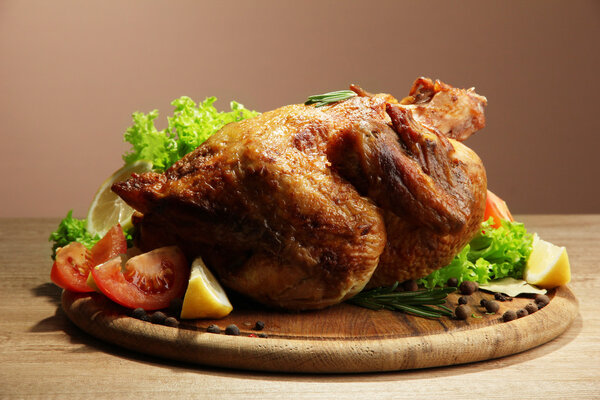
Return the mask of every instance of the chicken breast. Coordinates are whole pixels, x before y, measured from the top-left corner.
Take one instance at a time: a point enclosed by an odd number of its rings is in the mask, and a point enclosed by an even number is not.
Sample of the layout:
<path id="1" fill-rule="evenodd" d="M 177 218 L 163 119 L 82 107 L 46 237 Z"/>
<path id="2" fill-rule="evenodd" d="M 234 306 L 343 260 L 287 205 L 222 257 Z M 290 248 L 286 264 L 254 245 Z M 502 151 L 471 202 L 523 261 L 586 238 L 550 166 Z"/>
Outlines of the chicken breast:
<path id="1" fill-rule="evenodd" d="M 326 106 L 290 105 L 226 126 L 164 173 L 146 173 L 114 185 L 112 189 L 141 214 L 136 218 L 140 245 L 146 249 L 177 243 L 191 257 L 202 256 L 225 286 L 269 306 L 295 310 L 323 308 L 340 302 L 359 292 L 367 285 L 387 285 L 399 280 L 419 277 L 449 261 L 472 237 L 482 219 L 485 203 L 486 180 L 483 165 L 472 151 L 445 135 L 462 140 L 483 126 L 484 98 L 469 90 L 456 89 L 444 84 L 421 78 L 415 82 L 408 98 L 399 101 L 387 94 L 371 95 L 354 86 L 356 97 Z M 435 117 L 437 112 L 446 116 L 443 121 Z"/>

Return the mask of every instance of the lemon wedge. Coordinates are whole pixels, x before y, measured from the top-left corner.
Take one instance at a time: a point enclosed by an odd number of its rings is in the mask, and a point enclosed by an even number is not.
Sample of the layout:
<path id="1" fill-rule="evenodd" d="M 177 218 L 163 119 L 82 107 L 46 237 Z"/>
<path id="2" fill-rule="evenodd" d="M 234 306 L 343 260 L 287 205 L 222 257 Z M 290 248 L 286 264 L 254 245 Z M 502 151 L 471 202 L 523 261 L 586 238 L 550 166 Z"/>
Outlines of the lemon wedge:
<path id="1" fill-rule="evenodd" d="M 525 268 L 524 275 L 525 281 L 536 286 L 547 289 L 566 284 L 570 281 L 571 276 L 569 259 L 565 247 L 560 247 L 541 239 L 535 234 L 533 240 L 533 247 Z"/>
<path id="2" fill-rule="evenodd" d="M 181 319 L 212 318 L 222 318 L 226 316 L 231 312 L 233 308 L 224 290 L 220 284 L 204 263 L 202 259 L 199 257 L 192 262 L 190 278 L 184 298 L 181 313 Z"/>
<path id="3" fill-rule="evenodd" d="M 102 184 L 96 193 L 87 214 L 87 230 L 92 234 L 98 234 L 102 237 L 110 228 L 117 224 L 121 224 L 124 229 L 131 227 L 131 217 L 134 211 L 131 207 L 126 204 L 122 199 L 111 190 L 111 186 L 115 183 L 128 179 L 134 173 L 141 173 L 150 171 L 152 168 L 152 163 L 148 161 L 138 161 L 126 165 L 115 172 L 107 179 Z"/>
<path id="4" fill-rule="evenodd" d="M 99 293 L 101 293 L 101 292 L 94 279 L 92 273 L 89 273 L 86 282 L 87 286 L 91 288 L 95 291 Z"/>

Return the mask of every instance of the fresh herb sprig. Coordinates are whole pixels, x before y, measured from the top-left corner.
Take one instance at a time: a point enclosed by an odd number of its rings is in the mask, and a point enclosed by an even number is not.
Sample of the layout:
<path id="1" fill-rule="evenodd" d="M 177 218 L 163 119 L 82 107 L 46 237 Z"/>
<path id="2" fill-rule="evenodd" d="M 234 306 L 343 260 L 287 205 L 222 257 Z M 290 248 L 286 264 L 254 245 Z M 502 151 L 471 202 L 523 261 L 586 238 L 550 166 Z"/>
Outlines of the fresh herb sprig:
<path id="1" fill-rule="evenodd" d="M 427 318 L 438 318 L 443 316 L 452 317 L 452 310 L 444 305 L 448 294 L 454 292 L 457 288 L 449 287 L 431 290 L 405 291 L 396 291 L 398 285 L 397 281 L 393 286 L 378 288 L 362 292 L 347 301 L 356 305 L 374 310 L 378 310 L 385 309 L 393 311 L 399 311 Z"/>
<path id="2" fill-rule="evenodd" d="M 315 104 L 315 107 L 320 107 L 337 102 L 341 101 L 346 100 L 357 95 L 356 93 L 350 90 L 341 90 L 318 95 L 309 96 L 308 100 L 303 104 L 308 105 Z"/>

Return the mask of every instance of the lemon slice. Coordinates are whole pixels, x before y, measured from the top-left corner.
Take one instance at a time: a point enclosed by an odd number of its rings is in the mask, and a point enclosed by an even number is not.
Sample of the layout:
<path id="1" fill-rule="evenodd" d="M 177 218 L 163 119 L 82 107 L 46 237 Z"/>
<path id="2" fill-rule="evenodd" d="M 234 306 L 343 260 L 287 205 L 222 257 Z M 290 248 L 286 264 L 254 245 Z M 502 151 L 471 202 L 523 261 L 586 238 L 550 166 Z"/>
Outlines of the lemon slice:
<path id="1" fill-rule="evenodd" d="M 559 247 L 541 239 L 535 233 L 533 241 L 533 248 L 526 265 L 524 273 L 524 277 L 525 281 L 536 286 L 547 289 L 563 285 L 569 282 L 571 277 L 570 269 L 570 265 L 566 249 L 565 247 Z"/>
<path id="2" fill-rule="evenodd" d="M 199 257 L 193 261 L 191 268 L 191 273 L 187 289 L 184 298 L 181 313 L 181 319 L 211 318 L 222 318 L 226 316 L 231 312 L 233 308 L 224 290 L 220 284 L 204 263 L 202 259 Z"/>
<path id="3" fill-rule="evenodd" d="M 114 183 L 126 180 L 130 177 L 132 173 L 141 173 L 150 171 L 152 168 L 152 162 L 140 160 L 124 166 L 112 174 L 109 178 L 105 180 L 96 193 L 87 214 L 87 230 L 92 234 L 98 234 L 102 237 L 110 228 L 119 223 L 125 230 L 131 226 L 131 217 L 134 211 L 131 207 L 126 204 L 118 195 L 111 191 L 111 187 Z"/>

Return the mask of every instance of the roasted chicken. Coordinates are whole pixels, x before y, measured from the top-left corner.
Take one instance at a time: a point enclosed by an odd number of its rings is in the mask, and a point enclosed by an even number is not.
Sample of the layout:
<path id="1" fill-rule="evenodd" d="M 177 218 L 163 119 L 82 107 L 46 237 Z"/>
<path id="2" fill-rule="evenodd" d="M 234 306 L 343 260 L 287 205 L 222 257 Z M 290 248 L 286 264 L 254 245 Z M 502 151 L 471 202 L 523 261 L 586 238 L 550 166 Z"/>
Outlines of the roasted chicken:
<path id="1" fill-rule="evenodd" d="M 421 277 L 447 264 L 476 232 L 483 217 L 486 192 L 485 170 L 478 156 L 460 142 L 484 126 L 483 109 L 487 100 L 472 90 L 457 89 L 438 81 L 420 78 L 414 84 L 408 96 L 399 101 L 387 94 L 370 94 L 355 86 L 350 87 L 358 96 L 321 107 L 303 104 L 286 106 L 240 122 L 229 124 L 162 174 L 146 173 L 114 185 L 113 190 L 139 212 L 135 218 L 140 246 L 145 250 L 176 243 L 191 257 L 202 256 L 225 286 L 269 306 L 297 310 L 321 308 L 341 302 L 365 288 Z"/>

